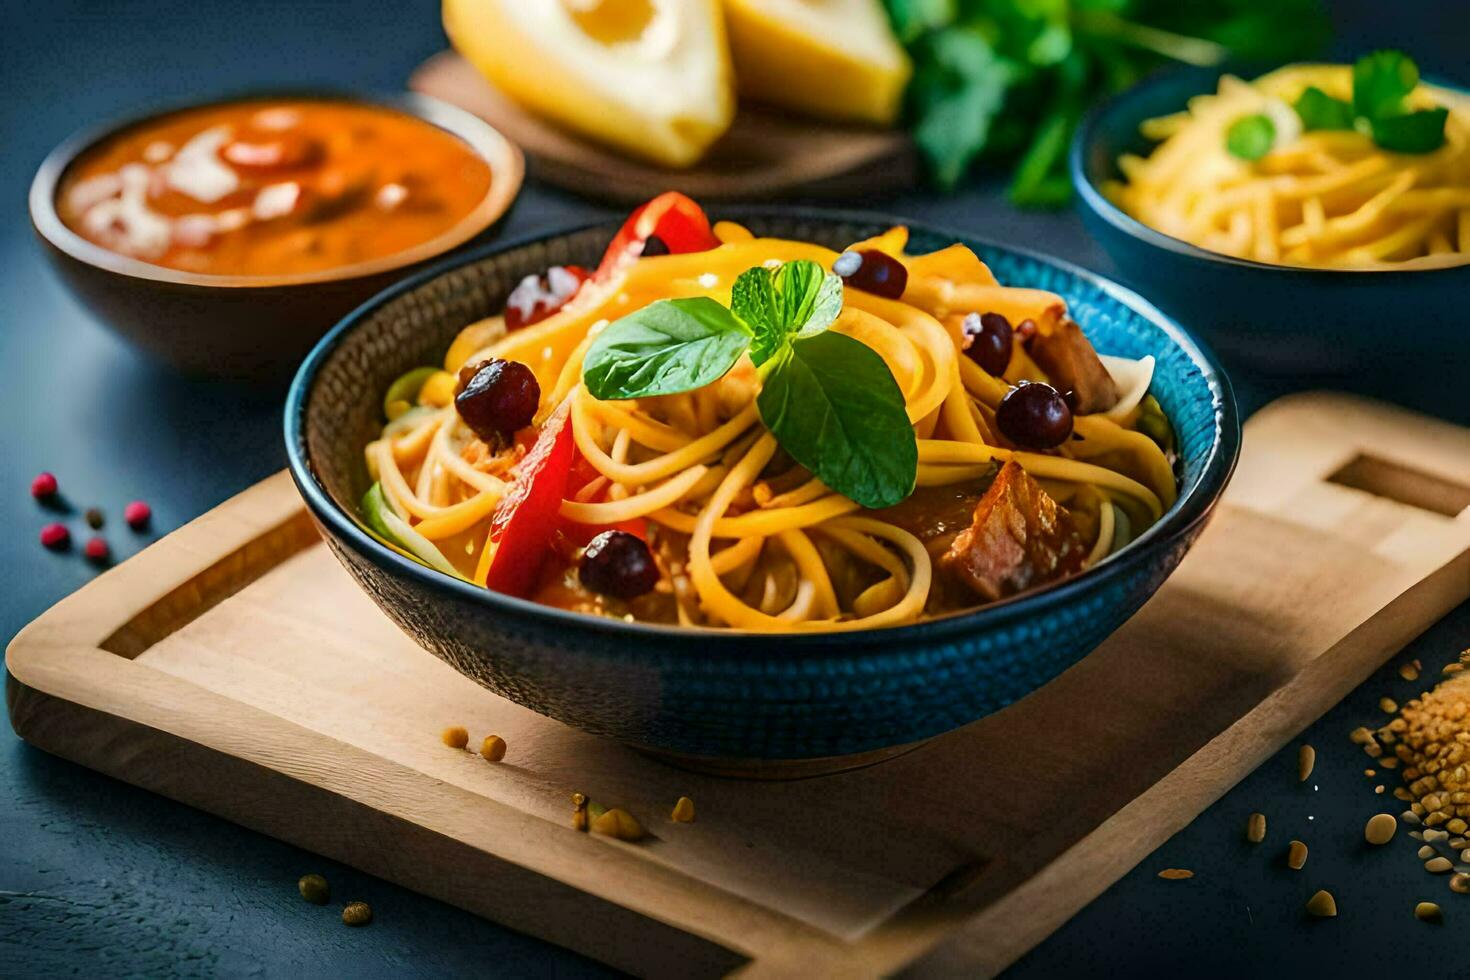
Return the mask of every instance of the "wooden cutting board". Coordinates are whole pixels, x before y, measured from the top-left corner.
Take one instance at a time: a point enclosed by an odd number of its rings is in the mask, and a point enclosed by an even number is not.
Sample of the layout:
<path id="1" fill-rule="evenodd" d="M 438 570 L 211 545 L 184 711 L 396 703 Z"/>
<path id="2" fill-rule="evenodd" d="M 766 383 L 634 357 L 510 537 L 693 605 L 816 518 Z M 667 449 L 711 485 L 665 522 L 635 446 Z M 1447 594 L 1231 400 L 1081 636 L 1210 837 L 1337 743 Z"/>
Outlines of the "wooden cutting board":
<path id="1" fill-rule="evenodd" d="M 490 122 L 530 156 L 532 176 L 584 196 L 623 205 L 639 203 L 672 188 L 704 201 L 762 201 L 791 196 L 850 200 L 912 187 L 918 176 L 917 156 L 909 138 L 902 131 L 822 122 L 756 106 L 742 106 L 732 126 L 696 165 L 687 169 L 669 169 L 627 157 L 563 130 L 524 110 L 493 86 L 458 54 L 448 50 L 432 57 L 417 69 L 409 81 L 410 89 L 450 102 Z"/>
<path id="2" fill-rule="evenodd" d="M 252 488 L 77 591 L 24 630 L 7 649 L 9 711 L 16 732 L 39 747 L 637 973 L 659 975 L 992 975 L 1033 946 L 1359 683 L 1411 638 L 1470 593 L 1470 431 L 1373 403 L 1317 393 L 1277 402 L 1247 424 L 1241 467 L 1213 523 L 1161 592 L 1096 652 L 1047 687 L 1008 709 L 881 765 L 821 778 L 762 784 L 687 773 L 528 712 L 480 688 L 410 642 L 358 590 L 324 549 L 285 473 Z M 572 791 L 633 811 L 654 835 L 639 845 L 574 832 L 569 824 Z M 441 745 L 437 733 L 451 723 L 505 737 L 510 752 L 498 766 Z M 696 800 L 698 822 L 675 825 L 666 815 L 680 794 Z"/>

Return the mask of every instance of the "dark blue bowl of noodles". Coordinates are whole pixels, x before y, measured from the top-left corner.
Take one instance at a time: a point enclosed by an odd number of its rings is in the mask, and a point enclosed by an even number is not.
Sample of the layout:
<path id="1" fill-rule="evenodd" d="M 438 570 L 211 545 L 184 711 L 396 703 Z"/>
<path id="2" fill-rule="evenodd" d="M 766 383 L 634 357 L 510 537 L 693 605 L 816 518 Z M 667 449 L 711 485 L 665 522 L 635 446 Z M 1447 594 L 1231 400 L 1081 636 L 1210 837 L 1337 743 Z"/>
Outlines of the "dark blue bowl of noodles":
<path id="1" fill-rule="evenodd" d="M 1231 388 L 1211 355 L 1182 329 L 1136 295 L 1090 273 L 1038 255 L 911 223 L 911 252 L 929 251 L 960 241 L 972 247 L 1004 283 L 1055 290 L 1102 353 L 1158 359 L 1152 390 L 1175 427 L 1180 454 L 1180 497 L 1162 519 L 1117 554 L 1072 579 L 981 608 L 911 625 L 855 632 L 767 635 L 633 623 L 572 613 L 489 591 L 438 573 L 385 547 L 357 524 L 356 503 L 369 484 L 361 447 L 379 434 L 382 392 L 396 376 L 420 364 L 437 362 L 462 326 L 501 310 L 507 293 L 521 277 L 554 264 L 594 265 L 617 225 L 603 224 L 469 252 L 383 292 L 340 322 L 304 361 L 287 396 L 285 434 L 292 475 L 334 554 L 390 618 L 426 649 L 501 696 L 575 727 L 691 764 L 731 772 L 807 772 L 869 761 L 983 717 L 1027 695 L 1081 659 L 1138 609 L 1169 575 L 1205 525 L 1233 470 L 1241 439 Z M 739 219 L 759 235 L 803 239 L 838 248 L 903 221 L 860 213 L 726 208 L 712 216 Z"/>
<path id="2" fill-rule="evenodd" d="M 1464 348 L 1463 300 L 1470 287 L 1470 264 L 1438 269 L 1372 271 L 1275 265 L 1214 252 L 1153 229 L 1121 210 L 1102 193 L 1105 183 L 1120 178 L 1117 161 L 1124 154 L 1148 155 L 1155 146 L 1138 131 L 1143 121 L 1183 110 L 1192 97 L 1216 91 L 1221 71 L 1183 68 L 1167 71 L 1097 106 L 1082 122 L 1071 146 L 1069 167 L 1084 225 L 1117 265 L 1122 281 L 1144 290 L 1165 313 L 1190 324 L 1231 364 L 1295 379 L 1351 377 L 1352 386 L 1438 414 L 1447 412 L 1446 395 L 1456 390 L 1462 373 L 1447 353 Z"/>

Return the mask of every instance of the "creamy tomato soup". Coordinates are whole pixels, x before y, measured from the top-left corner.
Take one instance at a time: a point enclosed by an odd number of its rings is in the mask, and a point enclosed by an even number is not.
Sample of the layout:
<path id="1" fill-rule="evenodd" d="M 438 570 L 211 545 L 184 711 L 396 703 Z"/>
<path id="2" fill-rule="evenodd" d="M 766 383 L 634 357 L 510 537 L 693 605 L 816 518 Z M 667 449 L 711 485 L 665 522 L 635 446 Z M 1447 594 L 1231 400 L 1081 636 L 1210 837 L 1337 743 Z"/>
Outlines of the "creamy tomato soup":
<path id="1" fill-rule="evenodd" d="M 276 276 L 322 271 L 385 257 L 432 240 L 460 223 L 484 200 L 492 180 L 488 163 L 459 138 L 414 116 L 379 106 L 331 100 L 230 103 L 184 111 L 138 125 L 87 150 L 70 169 L 59 190 L 58 211 L 68 228 L 106 249 L 170 268 L 211 275 Z"/>

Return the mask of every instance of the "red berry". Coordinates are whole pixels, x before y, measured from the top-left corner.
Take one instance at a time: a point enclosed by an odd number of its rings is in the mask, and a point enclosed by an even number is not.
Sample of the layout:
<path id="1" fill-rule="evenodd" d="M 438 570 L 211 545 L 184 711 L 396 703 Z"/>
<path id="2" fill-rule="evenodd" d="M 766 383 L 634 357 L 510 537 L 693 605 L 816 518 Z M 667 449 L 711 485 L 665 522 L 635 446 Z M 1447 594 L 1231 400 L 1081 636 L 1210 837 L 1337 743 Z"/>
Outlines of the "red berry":
<path id="1" fill-rule="evenodd" d="M 1022 381 L 1002 398 L 995 412 L 996 423 L 1002 434 L 1013 443 L 1024 448 L 1042 450 L 1054 448 L 1064 442 L 1073 433 L 1073 414 L 1063 395 L 1050 385 L 1042 382 Z"/>
<path id="2" fill-rule="evenodd" d="M 41 499 L 49 498 L 58 492 L 58 482 L 54 475 L 49 472 L 42 472 L 33 479 L 31 486 L 31 493 L 34 498 Z"/>
<path id="3" fill-rule="evenodd" d="M 123 517 L 126 523 L 135 530 L 141 530 L 147 527 L 151 519 L 151 508 L 144 501 L 133 501 L 125 506 Z"/>
<path id="4" fill-rule="evenodd" d="M 51 523 L 42 528 L 40 534 L 40 540 L 43 546 L 52 550 L 62 550 L 70 545 L 70 534 L 67 528 L 59 523 Z"/>
<path id="5" fill-rule="evenodd" d="M 508 442 L 515 433 L 532 423 L 542 394 L 532 369 L 520 362 L 491 358 L 485 361 L 462 368 L 459 377 L 459 390 L 455 399 L 456 408 L 462 420 L 482 439 L 491 444 Z"/>
<path id="6" fill-rule="evenodd" d="M 99 562 L 106 560 L 110 554 L 110 549 L 105 539 L 99 536 L 94 536 L 87 541 L 84 547 L 84 554 L 88 559 Z"/>

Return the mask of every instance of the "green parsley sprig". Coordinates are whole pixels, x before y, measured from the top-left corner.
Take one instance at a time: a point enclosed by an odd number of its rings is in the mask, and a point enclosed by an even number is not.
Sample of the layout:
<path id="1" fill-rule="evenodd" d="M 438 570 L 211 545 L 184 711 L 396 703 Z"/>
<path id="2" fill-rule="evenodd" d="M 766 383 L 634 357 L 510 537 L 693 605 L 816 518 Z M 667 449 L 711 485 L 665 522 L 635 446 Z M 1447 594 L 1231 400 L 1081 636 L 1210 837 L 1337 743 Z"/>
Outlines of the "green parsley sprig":
<path id="1" fill-rule="evenodd" d="M 1403 52 L 1386 50 L 1365 55 L 1354 64 L 1352 102 L 1336 98 L 1315 86 L 1306 87 L 1293 106 L 1304 131 L 1357 130 L 1371 137 L 1378 146 L 1392 152 L 1419 154 L 1431 152 L 1443 145 L 1448 109 L 1441 107 L 1408 112 L 1404 102 L 1419 84 L 1418 66 Z M 1277 139 L 1276 127 L 1265 114 L 1249 114 L 1236 119 L 1226 131 L 1226 151 L 1246 161 L 1257 161 L 1272 149 Z"/>
<path id="2" fill-rule="evenodd" d="M 828 329 L 842 309 L 842 280 L 812 261 L 798 260 L 770 269 L 763 266 L 747 269 L 734 282 L 730 309 L 707 297 L 660 300 L 608 325 L 588 349 L 583 362 L 583 384 L 600 400 L 648 397 L 691 391 L 714 382 L 730 370 L 748 350 L 763 383 L 755 402 L 761 419 L 787 453 L 830 488 L 868 508 L 896 505 L 914 490 L 917 470 L 917 444 L 900 388 L 882 358 L 860 341 Z"/>
<path id="3" fill-rule="evenodd" d="M 937 184 L 953 188 L 980 158 L 1014 163 L 1009 195 L 1016 204 L 1049 208 L 1066 204 L 1072 193 L 1065 156 L 1078 121 L 1092 101 L 1130 87 L 1151 71 L 1168 63 L 1213 67 L 1231 58 L 1266 63 L 1281 63 L 1315 55 L 1328 37 L 1328 22 L 1318 0 L 883 0 L 895 32 L 914 60 L 915 71 L 906 96 L 908 124 Z"/>

